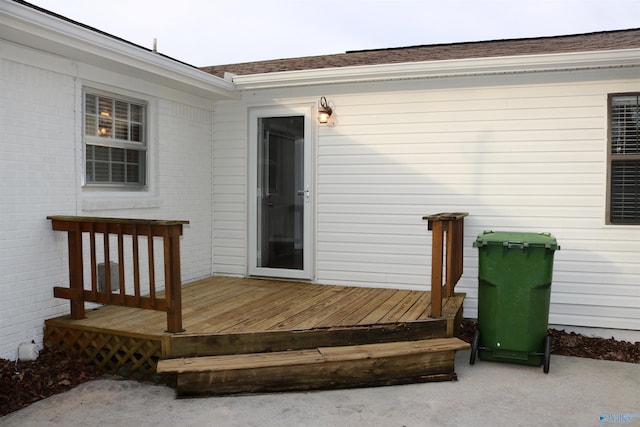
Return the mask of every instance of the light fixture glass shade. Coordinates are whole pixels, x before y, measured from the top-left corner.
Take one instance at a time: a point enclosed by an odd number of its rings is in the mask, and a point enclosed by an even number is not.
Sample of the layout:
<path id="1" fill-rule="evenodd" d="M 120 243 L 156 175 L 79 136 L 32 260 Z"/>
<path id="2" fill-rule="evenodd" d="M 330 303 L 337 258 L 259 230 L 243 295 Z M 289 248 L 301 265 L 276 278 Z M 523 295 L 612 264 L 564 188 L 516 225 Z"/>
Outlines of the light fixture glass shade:
<path id="1" fill-rule="evenodd" d="M 330 114 L 329 112 L 320 110 L 318 113 L 318 119 L 319 123 L 325 124 L 328 123 L 328 122 L 330 118 Z"/>
<path id="2" fill-rule="evenodd" d="M 329 107 L 325 97 L 324 96 L 320 98 L 320 106 L 318 110 L 318 119 L 319 123 L 324 124 L 328 123 L 332 113 L 332 111 L 331 107 Z"/>

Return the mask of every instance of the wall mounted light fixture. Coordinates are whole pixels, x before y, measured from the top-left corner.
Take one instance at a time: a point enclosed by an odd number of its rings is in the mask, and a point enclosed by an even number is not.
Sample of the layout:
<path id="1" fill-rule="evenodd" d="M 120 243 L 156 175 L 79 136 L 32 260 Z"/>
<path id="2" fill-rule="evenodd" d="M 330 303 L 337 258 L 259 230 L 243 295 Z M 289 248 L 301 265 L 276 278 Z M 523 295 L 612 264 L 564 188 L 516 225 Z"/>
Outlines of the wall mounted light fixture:
<path id="1" fill-rule="evenodd" d="M 320 106 L 318 110 L 318 118 L 319 122 L 323 124 L 328 123 L 329 119 L 331 116 L 332 112 L 332 108 L 328 106 L 328 104 L 326 99 L 324 96 L 320 98 Z"/>

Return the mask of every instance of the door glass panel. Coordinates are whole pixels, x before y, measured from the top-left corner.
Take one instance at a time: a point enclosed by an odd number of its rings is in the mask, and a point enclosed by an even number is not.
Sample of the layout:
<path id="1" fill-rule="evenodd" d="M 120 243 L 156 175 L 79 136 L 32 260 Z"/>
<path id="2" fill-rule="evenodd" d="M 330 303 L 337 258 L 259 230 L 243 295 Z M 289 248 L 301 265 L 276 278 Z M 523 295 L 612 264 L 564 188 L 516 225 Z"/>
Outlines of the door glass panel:
<path id="1" fill-rule="evenodd" d="M 304 186 L 304 116 L 294 116 L 292 117 L 266 117 L 258 118 L 258 151 L 257 192 L 258 196 L 257 267 L 303 270 L 304 209 L 306 193 Z"/>

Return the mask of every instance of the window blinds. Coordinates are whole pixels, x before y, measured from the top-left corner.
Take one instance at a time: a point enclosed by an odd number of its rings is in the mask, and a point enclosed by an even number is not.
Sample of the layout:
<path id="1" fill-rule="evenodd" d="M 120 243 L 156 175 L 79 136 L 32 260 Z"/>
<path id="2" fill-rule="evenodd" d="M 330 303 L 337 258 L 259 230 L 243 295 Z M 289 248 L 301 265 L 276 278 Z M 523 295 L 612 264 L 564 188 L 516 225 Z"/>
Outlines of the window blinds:
<path id="1" fill-rule="evenodd" d="M 610 150 L 610 208 L 610 223 L 640 223 L 640 95 L 625 95 L 611 97 L 610 118 L 610 133 L 611 137 Z"/>

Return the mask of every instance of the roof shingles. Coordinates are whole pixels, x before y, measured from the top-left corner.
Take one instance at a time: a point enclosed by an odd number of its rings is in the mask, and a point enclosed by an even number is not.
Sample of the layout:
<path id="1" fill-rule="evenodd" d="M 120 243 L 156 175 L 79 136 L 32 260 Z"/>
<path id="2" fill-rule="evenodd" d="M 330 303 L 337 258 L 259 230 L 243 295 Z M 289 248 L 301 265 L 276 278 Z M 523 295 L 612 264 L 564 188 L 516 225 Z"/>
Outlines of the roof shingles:
<path id="1" fill-rule="evenodd" d="M 202 67 L 203 71 L 221 77 L 226 73 L 243 75 L 340 67 L 445 60 L 471 58 L 494 57 L 592 51 L 640 48 L 640 29 L 631 29 L 562 36 L 473 42 L 427 45 L 372 50 L 354 51 L 338 54 L 261 61 Z"/>

